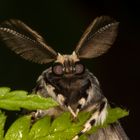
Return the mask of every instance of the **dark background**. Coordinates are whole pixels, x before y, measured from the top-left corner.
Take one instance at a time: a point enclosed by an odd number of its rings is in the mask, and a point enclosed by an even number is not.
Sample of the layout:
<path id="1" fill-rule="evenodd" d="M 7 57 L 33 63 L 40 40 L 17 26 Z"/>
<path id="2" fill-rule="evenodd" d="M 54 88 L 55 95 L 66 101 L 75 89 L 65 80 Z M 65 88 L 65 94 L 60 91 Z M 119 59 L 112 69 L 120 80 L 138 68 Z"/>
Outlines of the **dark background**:
<path id="1" fill-rule="evenodd" d="M 31 27 L 40 33 L 55 50 L 64 53 L 71 53 L 74 48 L 79 40 L 82 34 L 91 21 L 96 17 L 102 15 L 108 15 L 114 18 L 120 22 L 119 34 L 117 39 L 115 43 L 108 53 L 98 58 L 91 60 L 85 61 L 85 63 L 90 70 L 96 75 L 100 82 L 105 96 L 107 97 L 111 104 L 130 110 L 130 115 L 127 117 L 121 120 L 121 122 L 126 132 L 131 140 L 139 139 L 139 122 L 138 118 L 139 110 L 139 89 L 140 67 L 139 59 L 140 46 L 139 39 L 140 35 L 140 30 L 139 23 L 140 25 L 139 7 L 136 6 L 139 4 L 134 1 L 119 1 L 115 0 L 101 1 L 100 2 L 87 0 L 83 1 L 66 0 L 39 0 L 41 1 L 33 0 L 28 1 L 16 0 L 0 0 L 0 21 L 2 21 L 10 18 L 14 18 L 19 19 L 23 21 Z M 29 62 L 22 59 L 16 55 L 8 49 L 0 41 L 0 86 L 7 86 L 13 89 L 23 89 L 29 91 L 35 86 L 35 82 L 37 78 L 43 70 L 47 68 L 51 64 L 45 65 L 40 65 Z"/>

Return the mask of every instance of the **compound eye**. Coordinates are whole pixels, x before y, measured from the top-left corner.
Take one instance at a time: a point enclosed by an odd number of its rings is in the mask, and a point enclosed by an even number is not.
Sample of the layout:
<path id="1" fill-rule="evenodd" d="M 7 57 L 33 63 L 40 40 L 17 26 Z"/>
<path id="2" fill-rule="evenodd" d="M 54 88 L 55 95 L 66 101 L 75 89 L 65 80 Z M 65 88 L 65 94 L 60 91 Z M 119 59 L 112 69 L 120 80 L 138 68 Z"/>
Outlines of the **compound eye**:
<path id="1" fill-rule="evenodd" d="M 75 64 L 75 70 L 76 74 L 80 74 L 84 72 L 85 68 L 84 65 L 78 62 Z"/>
<path id="2" fill-rule="evenodd" d="M 52 68 L 53 73 L 57 75 L 62 75 L 63 73 L 63 65 L 59 63 L 58 63 L 54 64 L 54 66 Z"/>

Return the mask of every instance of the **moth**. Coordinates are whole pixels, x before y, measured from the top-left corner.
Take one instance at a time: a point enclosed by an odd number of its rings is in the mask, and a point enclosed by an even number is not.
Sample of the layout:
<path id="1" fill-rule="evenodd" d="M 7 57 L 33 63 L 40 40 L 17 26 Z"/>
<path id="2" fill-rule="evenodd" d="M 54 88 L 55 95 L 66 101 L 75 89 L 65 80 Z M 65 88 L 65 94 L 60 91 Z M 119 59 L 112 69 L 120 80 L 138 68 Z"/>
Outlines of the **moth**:
<path id="1" fill-rule="evenodd" d="M 63 54 L 59 53 L 52 49 L 38 33 L 19 20 L 7 20 L 0 24 L 0 39 L 13 51 L 25 59 L 37 63 L 41 64 L 45 64 L 53 62 L 52 66 L 46 69 L 39 77 L 37 81 L 37 84 L 33 92 L 44 97 L 51 97 L 58 102 L 59 106 L 44 111 L 39 109 L 35 114 L 36 119 L 45 115 L 49 115 L 55 117 L 65 111 L 69 111 L 75 119 L 80 111 L 92 112 L 92 114 L 88 120 L 87 120 L 82 129 L 72 140 L 76 140 L 83 134 L 90 130 L 92 126 L 99 124 L 103 124 L 106 119 L 107 113 L 107 109 L 109 105 L 107 100 L 105 96 L 101 93 L 100 85 L 96 77 L 82 64 L 81 59 L 89 59 L 97 57 L 105 53 L 113 44 L 115 40 L 117 35 L 119 22 L 107 16 L 102 16 L 96 18 L 89 26 L 86 30 L 76 47 L 72 54 Z M 111 125 L 106 128 L 101 129 L 97 132 L 93 134 L 88 137 L 89 140 L 129 140 L 123 129 L 119 123 L 116 123 Z"/>

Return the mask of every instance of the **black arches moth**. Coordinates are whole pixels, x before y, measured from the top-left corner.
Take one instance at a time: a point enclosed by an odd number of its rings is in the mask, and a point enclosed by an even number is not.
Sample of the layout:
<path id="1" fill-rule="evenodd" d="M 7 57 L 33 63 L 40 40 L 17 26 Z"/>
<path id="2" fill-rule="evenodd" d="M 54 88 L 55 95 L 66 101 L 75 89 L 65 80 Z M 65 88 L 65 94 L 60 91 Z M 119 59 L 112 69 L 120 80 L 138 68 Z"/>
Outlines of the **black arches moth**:
<path id="1" fill-rule="evenodd" d="M 52 66 L 44 71 L 39 77 L 37 81 L 37 85 L 33 91 L 45 97 L 51 97 L 59 103 L 59 107 L 53 108 L 45 111 L 39 110 L 35 113 L 36 117 L 41 117 L 45 115 L 56 116 L 65 111 L 69 111 L 75 119 L 80 111 L 87 111 L 94 112 L 84 126 L 80 133 L 75 136 L 72 140 L 78 140 L 79 136 L 88 131 L 94 125 L 99 124 L 103 124 L 106 118 L 107 114 L 108 101 L 102 93 L 100 89 L 99 83 L 96 77 L 81 63 L 80 59 L 88 59 L 97 57 L 107 52 L 114 42 L 116 38 L 118 29 L 119 22 L 107 16 L 102 16 L 96 18 L 89 26 L 86 30 L 78 44 L 74 50 L 71 55 L 63 55 L 57 52 L 47 45 L 45 41 L 40 35 L 25 24 L 18 20 L 9 20 L 4 22 L 0 24 L 0 39 L 12 50 L 19 55 L 25 59 L 41 64 L 46 64 L 50 62 L 55 62 Z M 96 133 L 89 136 L 89 140 L 129 140 L 119 123 L 117 124 L 113 124 L 106 128 L 101 129 Z"/>

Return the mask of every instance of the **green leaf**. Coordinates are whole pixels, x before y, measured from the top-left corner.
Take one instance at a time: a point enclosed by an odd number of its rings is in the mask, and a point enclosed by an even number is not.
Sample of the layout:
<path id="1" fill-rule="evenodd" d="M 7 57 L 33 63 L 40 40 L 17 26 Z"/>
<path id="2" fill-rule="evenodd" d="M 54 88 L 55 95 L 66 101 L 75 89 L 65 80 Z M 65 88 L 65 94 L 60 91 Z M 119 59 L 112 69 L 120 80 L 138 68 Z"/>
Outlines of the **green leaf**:
<path id="1" fill-rule="evenodd" d="M 83 126 L 89 117 L 90 117 L 91 113 L 84 112 L 80 112 L 77 119 L 73 121 L 69 112 L 66 112 L 64 113 L 58 117 L 51 123 L 51 119 L 49 116 L 45 116 L 45 117 L 39 120 L 31 127 L 30 132 L 29 129 L 31 122 L 31 120 L 27 118 L 30 116 L 25 116 L 21 118 L 20 118 L 15 122 L 13 124 L 9 129 L 7 133 L 6 134 L 5 140 L 15 140 L 13 139 L 20 140 L 27 140 L 25 139 L 32 140 L 70 140 L 83 129 Z M 96 132 L 98 129 L 103 128 L 110 124 L 115 122 L 119 119 L 123 117 L 128 115 L 128 112 L 125 110 L 120 109 L 122 108 L 115 108 L 111 109 L 111 107 L 108 111 L 108 116 L 106 122 L 101 126 L 93 126 L 92 129 L 86 134 L 90 134 Z M 80 140 L 87 140 L 87 139 L 86 135 L 82 135 L 80 138 Z M 22 138 L 20 137 L 21 135 L 22 137 Z"/>
<path id="2" fill-rule="evenodd" d="M 45 116 L 45 117 L 37 121 L 32 127 L 29 133 L 29 140 L 38 139 L 36 138 L 43 137 L 49 134 L 49 130 L 51 122 L 50 123 L 51 119 L 49 116 Z"/>
<path id="3" fill-rule="evenodd" d="M 20 118 L 15 121 L 10 127 L 7 132 L 5 136 L 5 139 L 3 140 L 28 140 L 28 136 L 30 125 L 31 120 L 31 116 L 24 116 Z"/>
<path id="4" fill-rule="evenodd" d="M 49 123 L 49 127 L 47 124 L 48 122 L 44 123 L 42 122 L 43 120 L 42 118 L 40 122 L 40 120 L 35 123 L 32 128 L 31 127 L 31 132 L 35 126 L 34 125 L 37 125 L 38 123 L 42 123 L 42 125 L 44 125 L 44 130 L 42 127 L 42 129 L 39 133 L 41 134 L 37 134 L 37 137 L 34 136 L 29 134 L 30 135 L 30 139 L 33 140 L 62 140 L 62 139 L 66 140 L 70 139 L 69 140 L 74 136 L 75 132 L 75 131 L 75 130 L 72 131 L 71 129 L 73 129 L 76 127 L 73 128 L 71 118 L 71 114 L 68 112 L 63 113 L 58 117 L 50 124 L 50 120 Z M 40 125 L 36 126 L 36 130 L 35 128 L 34 131 L 38 131 L 37 130 L 39 126 Z M 79 131 L 79 128 L 77 132 L 76 130 L 77 133 Z M 46 130 L 45 128 L 46 126 L 47 128 Z M 36 133 L 34 132 L 33 132 L 34 134 Z"/>
<path id="5" fill-rule="evenodd" d="M 4 132 L 4 127 L 6 119 L 6 118 L 5 114 L 0 111 L 0 140 L 4 139 L 3 138 Z"/>
<path id="6" fill-rule="evenodd" d="M 31 116 L 24 116 L 18 119 L 11 125 L 6 134 L 4 140 L 63 140 L 70 140 L 83 129 L 83 126 L 88 119 L 90 118 L 91 114 L 92 113 L 84 112 L 80 112 L 77 118 L 73 119 L 70 113 L 67 112 L 63 113 L 58 117 L 51 123 L 51 119 L 48 115 L 39 120 L 31 126 L 32 122 L 31 121 Z M 10 93 L 10 88 L 9 88 L 4 87 L 0 88 L 0 108 L 10 110 L 19 110 L 22 108 L 29 109 L 27 110 L 47 109 L 51 107 L 57 106 L 58 104 L 50 98 L 45 98 L 38 95 L 33 94 L 29 95 L 26 91 L 19 90 L 11 91 Z M 122 118 L 128 115 L 130 113 L 129 112 L 118 107 L 116 108 L 109 108 L 108 111 L 108 115 L 106 120 L 103 125 L 93 126 L 91 130 L 85 134 L 90 134 L 95 132 L 99 129 L 107 127 L 110 124 L 118 121 L 118 119 Z M 0 113 L 0 140 L 3 139 L 4 130 L 4 126 L 6 118 L 6 117 L 1 111 Z M 87 140 L 87 139 L 86 135 L 82 135 L 81 137 L 80 135 L 80 140 Z"/>
<path id="7" fill-rule="evenodd" d="M 122 118 L 129 115 L 129 112 L 126 110 L 122 109 L 118 107 L 114 108 L 112 108 L 108 109 L 108 116 L 106 120 L 106 124 L 109 124 L 114 122 L 121 118 Z"/>
<path id="8" fill-rule="evenodd" d="M 53 122 L 51 126 L 51 128 L 50 132 L 55 132 L 62 131 L 70 127 L 71 123 L 70 118 L 70 113 L 66 112 L 64 113 L 60 116 L 56 118 Z"/>
<path id="9" fill-rule="evenodd" d="M 80 136 L 79 140 L 88 140 L 87 136 L 85 135 L 81 135 L 83 136 Z"/>
<path id="10" fill-rule="evenodd" d="M 11 91 L 10 93 L 10 88 L 7 88 L 3 87 L 5 88 L 0 88 L 0 108 L 8 110 L 21 110 L 19 109 L 24 108 L 29 110 L 46 109 L 59 105 L 51 98 L 45 98 L 35 94 L 27 95 L 28 93 L 25 91 L 19 90 Z"/>
<path id="11" fill-rule="evenodd" d="M 41 139 L 54 140 L 58 140 L 67 139 L 68 135 L 68 133 L 65 133 L 65 129 L 66 131 L 70 126 L 71 128 L 71 121 L 70 116 L 71 114 L 67 112 L 64 113 L 58 117 L 53 121 L 51 126 L 50 129 L 49 134 L 45 137 Z"/>
<path id="12" fill-rule="evenodd" d="M 83 126 L 89 117 L 90 117 L 91 113 L 84 112 L 80 112 L 77 119 L 72 121 L 69 115 L 71 114 L 66 112 L 54 120 L 50 128 L 50 132 L 46 136 L 38 138 L 37 140 L 70 140 L 83 129 Z M 99 129 L 107 127 L 110 124 L 115 122 L 119 119 L 128 115 L 129 114 L 128 111 L 124 110 L 123 110 L 120 108 L 109 108 L 108 111 L 108 115 L 106 120 L 104 124 L 103 125 L 93 126 L 92 128 L 87 134 L 95 133 Z M 87 140 L 87 139 L 86 135 L 82 135 L 80 138 L 80 140 Z"/>

